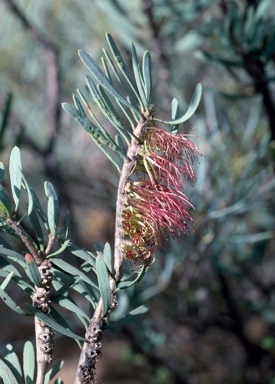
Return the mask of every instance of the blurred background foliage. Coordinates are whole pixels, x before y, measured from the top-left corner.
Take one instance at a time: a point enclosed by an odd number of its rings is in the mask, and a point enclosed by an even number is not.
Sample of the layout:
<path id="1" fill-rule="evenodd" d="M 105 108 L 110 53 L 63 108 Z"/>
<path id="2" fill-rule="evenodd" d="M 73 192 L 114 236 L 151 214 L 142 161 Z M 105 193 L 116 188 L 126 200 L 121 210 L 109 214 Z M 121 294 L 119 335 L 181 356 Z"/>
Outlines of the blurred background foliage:
<path id="1" fill-rule="evenodd" d="M 156 261 L 140 284 L 129 292 L 120 294 L 118 308 L 112 317 L 117 318 L 139 304 L 149 303 L 150 311 L 136 323 L 117 332 L 106 331 L 100 369 L 101 380 L 106 383 L 141 383 L 145 381 L 161 384 L 274 383 L 275 353 L 274 201 L 275 77 L 275 6 L 273 0 L 180 0 L 93 0 L 71 1 L 3 0 L 0 4 L 0 108 L 2 112 L 0 139 L 1 160 L 6 164 L 14 143 L 21 147 L 25 172 L 31 185 L 39 192 L 45 179 L 53 183 L 59 196 L 64 216 L 67 210 L 71 211 L 74 243 L 91 249 L 93 242 L 113 241 L 115 204 L 118 179 L 110 164 L 84 132 L 61 110 L 60 102 L 71 101 L 71 92 L 84 86 L 85 70 L 77 55 L 78 48 L 87 51 L 99 62 L 102 48 L 105 44 L 104 34 L 106 30 L 116 39 L 126 56 L 133 40 L 140 54 L 148 48 L 153 60 L 154 102 L 159 118 L 170 118 L 171 98 L 177 96 L 183 112 L 196 84 L 201 81 L 204 87 L 203 100 L 195 117 L 181 129 L 190 130 L 204 155 L 197 169 L 198 182 L 187 192 L 196 209 L 194 216 L 195 224 L 179 243 L 169 241 L 158 252 Z M 1 303 L 1 348 L 8 342 L 17 341 L 13 346 L 20 348 L 31 333 L 31 320 L 19 318 Z M 67 384 L 71 383 L 72 372 L 66 380 L 66 370 L 76 367 L 78 350 L 76 346 L 68 344 L 68 359 L 63 376 Z M 19 333 L 17 325 L 20 320 L 24 330 Z"/>

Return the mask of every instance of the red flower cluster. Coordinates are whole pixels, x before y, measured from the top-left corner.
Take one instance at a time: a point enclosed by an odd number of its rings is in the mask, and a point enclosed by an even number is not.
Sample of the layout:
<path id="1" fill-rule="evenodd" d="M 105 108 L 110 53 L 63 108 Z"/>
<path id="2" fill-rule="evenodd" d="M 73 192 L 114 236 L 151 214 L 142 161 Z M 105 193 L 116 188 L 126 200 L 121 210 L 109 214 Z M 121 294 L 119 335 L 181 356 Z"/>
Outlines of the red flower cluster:
<path id="1" fill-rule="evenodd" d="M 195 176 L 192 167 L 193 162 L 200 153 L 194 144 L 183 134 L 174 135 L 156 127 L 148 127 L 141 138 L 142 143 L 138 154 L 136 168 L 137 181 L 129 181 L 126 190 L 127 198 L 122 215 L 122 227 L 124 232 L 125 242 L 123 246 L 123 251 L 126 258 L 133 261 L 137 264 L 150 264 L 155 260 L 154 252 L 158 245 L 169 237 L 169 233 L 174 237 L 179 237 L 182 232 L 186 233 L 187 229 L 186 220 L 191 221 L 190 211 L 193 207 L 182 190 L 187 180 L 195 181 Z"/>

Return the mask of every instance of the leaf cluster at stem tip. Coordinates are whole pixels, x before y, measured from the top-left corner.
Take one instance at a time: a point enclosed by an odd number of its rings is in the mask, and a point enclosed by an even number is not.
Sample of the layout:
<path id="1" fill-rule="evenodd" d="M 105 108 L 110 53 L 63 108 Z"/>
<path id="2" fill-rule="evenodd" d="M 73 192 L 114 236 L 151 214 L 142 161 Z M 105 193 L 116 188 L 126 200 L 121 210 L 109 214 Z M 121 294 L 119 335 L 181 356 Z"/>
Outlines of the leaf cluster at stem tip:
<path id="1" fill-rule="evenodd" d="M 73 96 L 74 105 L 67 103 L 62 104 L 63 109 L 90 134 L 95 143 L 105 154 L 118 170 L 121 170 L 121 160 L 127 160 L 127 153 L 131 140 L 135 135 L 134 130 L 138 123 L 152 117 L 152 70 L 151 57 L 148 51 L 144 52 L 141 65 L 139 64 L 135 45 L 132 43 L 132 70 L 128 69 L 119 49 L 111 35 L 107 33 L 106 37 L 110 53 L 103 48 L 102 69 L 86 51 L 79 50 L 79 57 L 90 73 L 86 78 L 86 96 L 79 90 Z M 195 113 L 200 101 L 202 89 L 201 84 L 198 84 L 187 110 L 182 116 L 179 112 L 177 99 L 172 100 L 172 120 L 162 120 L 154 117 L 154 120 L 172 126 L 171 131 L 176 133 L 180 124 L 186 121 Z M 101 122 L 93 111 L 90 102 L 94 102 L 103 115 L 116 130 L 117 134 L 113 137 Z"/>

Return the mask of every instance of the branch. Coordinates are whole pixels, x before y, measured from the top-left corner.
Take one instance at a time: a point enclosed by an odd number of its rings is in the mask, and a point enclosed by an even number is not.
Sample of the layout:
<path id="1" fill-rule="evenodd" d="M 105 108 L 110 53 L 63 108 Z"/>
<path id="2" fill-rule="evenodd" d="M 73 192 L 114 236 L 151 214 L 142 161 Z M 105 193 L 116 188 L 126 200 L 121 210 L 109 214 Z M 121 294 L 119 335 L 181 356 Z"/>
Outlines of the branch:
<path id="1" fill-rule="evenodd" d="M 153 107 L 148 116 L 144 116 L 144 120 L 140 122 L 134 130 L 134 136 L 132 140 L 127 152 L 127 156 L 130 160 L 124 162 L 121 172 L 118 189 L 116 209 L 115 249 L 114 254 L 114 262 L 115 280 L 110 277 L 111 302 L 111 306 L 108 312 L 117 306 L 116 294 L 115 293 L 120 278 L 121 266 L 124 260 L 122 252 L 123 236 L 121 224 L 122 220 L 121 216 L 125 202 L 125 189 L 135 163 L 135 158 L 139 150 L 139 144 L 135 137 L 139 137 L 143 132 L 152 116 L 153 112 Z M 92 384 L 96 383 L 96 377 L 95 373 L 97 360 L 101 355 L 101 339 L 103 335 L 103 330 L 108 321 L 109 315 L 103 312 L 103 304 L 101 299 L 100 299 L 95 310 L 94 314 L 84 338 L 90 341 L 84 343 L 80 357 L 75 382 L 75 384 Z"/>

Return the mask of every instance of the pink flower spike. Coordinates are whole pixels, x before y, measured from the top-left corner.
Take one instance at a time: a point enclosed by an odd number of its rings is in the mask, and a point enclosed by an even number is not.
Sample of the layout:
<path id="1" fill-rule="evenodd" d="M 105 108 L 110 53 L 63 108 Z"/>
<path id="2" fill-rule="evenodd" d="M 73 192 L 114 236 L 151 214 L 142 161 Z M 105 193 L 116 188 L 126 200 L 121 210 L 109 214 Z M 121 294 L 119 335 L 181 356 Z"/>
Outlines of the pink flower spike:
<path id="1" fill-rule="evenodd" d="M 142 142 L 137 156 L 136 173 L 138 181 L 130 181 L 127 185 L 125 207 L 122 213 L 122 228 L 124 232 L 125 245 L 123 249 L 125 257 L 138 265 L 150 265 L 154 260 L 154 253 L 158 245 L 166 240 L 170 233 L 173 238 L 178 238 L 182 233 L 187 233 L 187 221 L 192 222 L 190 211 L 194 208 L 182 191 L 188 180 L 192 181 L 196 180 L 192 166 L 194 161 L 201 154 L 195 145 L 182 134 L 173 135 L 157 127 L 147 127 L 142 137 Z"/>

